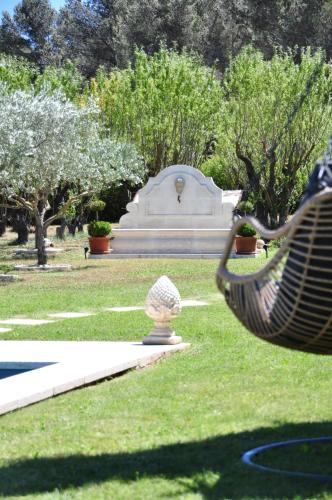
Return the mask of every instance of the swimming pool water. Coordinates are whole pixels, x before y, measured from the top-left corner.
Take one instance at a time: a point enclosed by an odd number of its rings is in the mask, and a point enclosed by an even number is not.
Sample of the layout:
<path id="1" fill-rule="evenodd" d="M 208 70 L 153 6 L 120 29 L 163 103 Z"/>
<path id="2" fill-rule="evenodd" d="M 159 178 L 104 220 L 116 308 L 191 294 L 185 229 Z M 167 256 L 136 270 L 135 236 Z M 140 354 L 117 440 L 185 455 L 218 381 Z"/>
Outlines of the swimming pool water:
<path id="1" fill-rule="evenodd" d="M 0 369 L 0 379 L 2 379 L 16 375 L 29 371 L 31 371 L 31 369 Z"/>

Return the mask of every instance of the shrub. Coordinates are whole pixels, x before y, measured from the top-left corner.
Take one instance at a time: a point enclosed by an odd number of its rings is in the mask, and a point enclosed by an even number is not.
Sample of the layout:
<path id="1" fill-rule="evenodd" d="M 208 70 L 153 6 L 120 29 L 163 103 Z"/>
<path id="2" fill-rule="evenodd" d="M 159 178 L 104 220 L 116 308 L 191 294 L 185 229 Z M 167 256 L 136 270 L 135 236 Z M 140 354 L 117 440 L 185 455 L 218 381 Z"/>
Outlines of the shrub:
<path id="1" fill-rule="evenodd" d="M 14 267 L 11 265 L 4 264 L 0 264 L 0 274 L 6 274 L 14 270 Z"/>
<path id="2" fill-rule="evenodd" d="M 106 204 L 107 203 L 102 200 L 98 199 L 94 199 L 89 202 L 88 207 L 90 210 L 91 211 L 96 212 L 103 211 L 105 208 Z"/>
<path id="3" fill-rule="evenodd" d="M 93 237 L 103 237 L 109 235 L 111 232 L 111 225 L 109 222 L 105 221 L 91 221 L 88 225 L 88 234 Z"/>
<path id="4" fill-rule="evenodd" d="M 232 165 L 225 161 L 223 157 L 219 155 L 214 155 L 205 161 L 199 168 L 206 177 L 212 177 L 214 182 L 219 188 L 227 190 L 234 190 L 239 188 L 244 185 L 245 178 L 240 170 L 236 164 L 235 170 Z"/>
<path id="5" fill-rule="evenodd" d="M 249 214 L 253 212 L 254 210 L 254 204 L 249 201 L 241 201 L 237 206 L 237 210 L 245 214 Z"/>
<path id="6" fill-rule="evenodd" d="M 246 223 L 244 223 L 239 229 L 237 234 L 240 236 L 247 237 L 251 237 L 256 235 L 256 230 L 250 224 Z"/>

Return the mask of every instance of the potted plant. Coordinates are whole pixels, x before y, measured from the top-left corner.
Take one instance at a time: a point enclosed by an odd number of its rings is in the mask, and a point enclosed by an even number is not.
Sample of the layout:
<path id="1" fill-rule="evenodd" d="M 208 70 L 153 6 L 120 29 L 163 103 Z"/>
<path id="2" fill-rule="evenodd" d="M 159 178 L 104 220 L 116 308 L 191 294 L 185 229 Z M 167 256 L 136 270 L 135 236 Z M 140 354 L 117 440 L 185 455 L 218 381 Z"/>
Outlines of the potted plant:
<path id="1" fill-rule="evenodd" d="M 111 233 L 111 224 L 106 221 L 92 221 L 88 224 L 88 228 L 90 251 L 91 254 L 104 254 L 110 252 L 109 245 L 110 238 L 109 234 Z"/>
<path id="2" fill-rule="evenodd" d="M 235 239 L 236 253 L 241 254 L 246 254 L 255 253 L 256 249 L 256 244 L 257 240 L 256 235 L 256 230 L 248 223 L 244 223 L 239 229 L 237 235 Z"/>

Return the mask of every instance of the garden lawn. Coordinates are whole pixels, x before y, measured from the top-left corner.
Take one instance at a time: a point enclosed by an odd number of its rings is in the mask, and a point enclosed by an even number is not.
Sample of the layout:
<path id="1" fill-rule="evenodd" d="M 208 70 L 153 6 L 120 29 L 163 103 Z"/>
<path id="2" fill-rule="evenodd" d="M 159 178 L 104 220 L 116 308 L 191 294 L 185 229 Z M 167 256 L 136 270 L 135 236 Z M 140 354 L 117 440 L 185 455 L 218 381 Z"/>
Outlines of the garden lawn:
<path id="1" fill-rule="evenodd" d="M 215 285 L 216 260 L 83 260 L 84 237 L 65 242 L 67 252 L 55 261 L 73 263 L 74 271 L 66 273 L 23 273 L 24 281 L 0 287 L 0 319 L 16 317 L 46 318 L 47 313 L 92 311 L 96 316 L 64 320 L 43 326 L 32 327 L 14 326 L 12 332 L 0 334 L 0 339 L 33 340 L 140 340 L 151 328 L 152 323 L 141 310 L 128 313 L 106 312 L 106 307 L 143 305 L 148 290 L 160 275 L 167 274 L 178 287 L 182 297 L 208 301 L 208 306 L 185 308 L 173 324 L 176 330 L 191 346 L 186 351 L 175 354 L 153 366 L 71 392 L 0 417 L 0 495 L 7 498 L 80 499 L 155 499 L 159 498 L 222 499 L 332 498 L 332 485 L 311 480 L 286 478 L 257 472 L 242 464 L 240 458 L 242 452 L 256 446 L 278 440 L 309 436 L 332 435 L 331 358 L 290 351 L 267 344 L 248 334 L 230 312 Z M 288 459 L 286 450 L 271 453 L 265 458 L 269 464 L 331 473 L 331 447 L 301 447 Z M 239 272 L 252 271 L 265 263 L 263 256 L 259 259 L 232 261 L 231 268 Z M 1 242 L 2 263 L 11 263 L 6 242 Z"/>

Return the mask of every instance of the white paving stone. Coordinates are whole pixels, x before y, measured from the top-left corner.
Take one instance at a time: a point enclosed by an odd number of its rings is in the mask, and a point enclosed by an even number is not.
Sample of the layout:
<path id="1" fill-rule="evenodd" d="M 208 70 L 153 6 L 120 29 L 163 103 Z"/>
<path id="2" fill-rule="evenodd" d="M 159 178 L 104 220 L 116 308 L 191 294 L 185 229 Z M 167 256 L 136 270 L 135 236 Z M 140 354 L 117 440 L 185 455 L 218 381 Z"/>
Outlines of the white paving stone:
<path id="1" fill-rule="evenodd" d="M 56 322 L 53 320 L 44 320 L 38 319 L 18 318 L 12 318 L 10 319 L 4 320 L 0 320 L 0 324 L 19 325 L 29 326 L 33 326 L 42 325 Z"/>
<path id="2" fill-rule="evenodd" d="M 5 333 L 11 331 L 13 330 L 9 328 L 8 328 L 0 328 L 0 333 Z"/>
<path id="3" fill-rule="evenodd" d="M 35 248 L 20 248 L 15 250 L 15 255 L 28 256 L 33 256 L 37 255 L 38 250 Z M 47 247 L 46 249 L 46 253 L 50 256 L 58 254 L 64 252 L 64 248 L 54 247 Z"/>
<path id="4" fill-rule="evenodd" d="M 210 305 L 206 302 L 193 299 L 184 299 L 186 300 L 182 300 L 181 303 L 182 307 L 192 307 L 203 306 Z"/>
<path id="5" fill-rule="evenodd" d="M 43 265 L 36 265 L 38 264 L 31 265 L 27 264 L 29 265 L 15 265 L 13 270 L 20 271 L 71 271 L 73 267 L 69 264 L 57 264 L 51 265 L 47 264 Z"/>
<path id="6" fill-rule="evenodd" d="M 0 274 L 0 282 L 10 282 L 17 281 L 21 278 L 17 275 L 3 274 Z"/>
<path id="7" fill-rule="evenodd" d="M 47 315 L 50 317 L 51 317 L 63 319 L 88 317 L 93 315 L 96 313 L 84 312 L 62 312 L 58 313 L 52 313 Z"/>
<path id="8" fill-rule="evenodd" d="M 139 342 L 118 342 L 32 341 L 0 341 L 0 347 L 1 357 L 0 368 L 6 368 L 23 367 L 24 363 L 29 363 L 31 368 L 34 364 L 39 368 L 34 370 L 0 380 L 0 414 L 5 413 L 98 380 L 135 367 L 142 367 L 155 361 L 173 352 L 185 349 L 189 344 L 167 345 L 144 345 Z M 53 364 L 40 368 L 40 363 L 53 363 Z"/>
<path id="9" fill-rule="evenodd" d="M 107 308 L 108 311 L 115 312 L 128 312 L 133 311 L 142 310 L 145 308 L 141 306 L 124 306 L 122 307 L 117 307 Z"/>
<path id="10" fill-rule="evenodd" d="M 144 310 L 144 306 L 119 306 L 117 307 L 108 308 L 105 310 L 109 311 L 114 312 L 127 312 L 140 310 Z M 206 302 L 193 299 L 184 299 L 186 300 L 181 300 L 181 306 L 184 307 L 192 307 L 203 306 L 210 305 Z"/>

